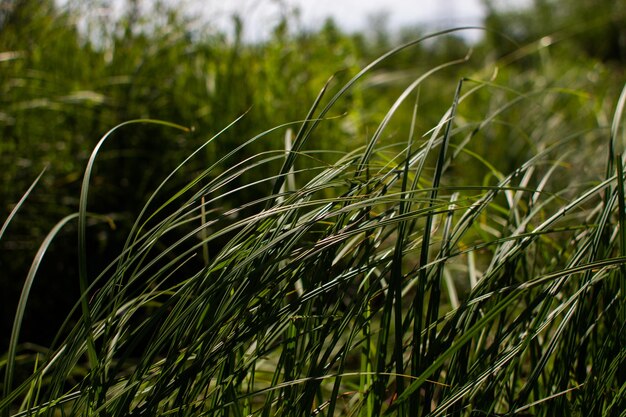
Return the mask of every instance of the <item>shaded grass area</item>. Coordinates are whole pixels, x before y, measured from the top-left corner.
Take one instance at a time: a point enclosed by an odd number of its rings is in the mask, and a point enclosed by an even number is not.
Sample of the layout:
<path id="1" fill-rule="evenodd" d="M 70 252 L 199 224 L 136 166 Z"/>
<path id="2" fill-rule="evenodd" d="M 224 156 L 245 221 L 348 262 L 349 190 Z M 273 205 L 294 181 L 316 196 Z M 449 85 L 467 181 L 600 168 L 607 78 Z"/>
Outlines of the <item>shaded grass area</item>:
<path id="1" fill-rule="evenodd" d="M 190 179 L 178 174 L 208 147 L 239 128 L 246 114 L 206 141 L 157 186 L 134 222 L 117 257 L 92 280 L 87 271 L 91 255 L 85 243 L 93 222 L 106 222 L 108 218 L 87 211 L 94 167 L 116 132 L 136 131 L 148 127 L 183 133 L 188 128 L 156 120 L 136 120 L 120 124 L 102 138 L 89 158 L 80 193 L 79 211 L 64 218 L 51 230 L 32 266 L 20 303 L 4 370 L 2 409 L 6 415 L 286 415 L 371 416 L 618 415 L 624 408 L 624 344 L 626 243 L 622 153 L 624 93 L 616 104 L 611 127 L 598 126 L 590 131 L 571 131 L 568 121 L 585 113 L 537 114 L 537 110 L 584 99 L 582 92 L 550 85 L 531 90 L 504 85 L 491 76 L 462 77 L 440 111 L 439 122 L 425 128 L 420 127 L 421 93 L 431 75 L 464 59 L 428 70 L 403 89 L 362 142 L 346 149 L 322 148 L 316 141 L 335 120 L 337 105 L 379 64 L 421 40 L 397 48 L 367 66 L 335 92 L 322 90 L 304 120 L 278 125 L 220 154 Z M 56 340 L 39 355 L 28 355 L 18 345 L 21 316 L 41 259 L 63 228 L 75 222 L 78 231 L 77 274 L 82 294 Z M 520 163 L 492 157 L 487 147 L 502 135 L 528 138 Z M 285 144 L 254 153 L 256 144 L 275 134 L 285 136 Z M 240 181 L 249 171 L 272 172 L 252 182 Z M 410 119 L 395 123 L 401 109 L 409 108 Z M 601 153 L 600 164 L 585 160 Z M 267 194 L 247 193 L 260 186 Z"/>

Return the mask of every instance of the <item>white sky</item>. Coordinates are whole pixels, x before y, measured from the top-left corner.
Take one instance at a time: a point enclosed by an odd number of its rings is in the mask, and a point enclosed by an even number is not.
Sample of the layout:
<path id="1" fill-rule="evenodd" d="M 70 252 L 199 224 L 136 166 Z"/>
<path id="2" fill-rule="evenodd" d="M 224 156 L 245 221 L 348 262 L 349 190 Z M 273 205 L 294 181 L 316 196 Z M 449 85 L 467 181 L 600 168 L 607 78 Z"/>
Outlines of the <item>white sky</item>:
<path id="1" fill-rule="evenodd" d="M 236 14 L 244 18 L 244 39 L 255 41 L 266 38 L 285 13 L 292 15 L 295 10 L 299 10 L 299 26 L 293 29 L 317 29 L 329 15 L 344 30 L 348 32 L 362 31 L 367 29 L 372 16 L 386 16 L 387 29 L 391 30 L 418 25 L 424 31 L 432 31 L 461 26 L 480 26 L 485 12 L 481 0 L 165 0 L 177 7 L 189 10 L 203 22 L 216 25 L 222 29 L 230 29 L 232 25 L 231 15 Z M 101 10 L 103 14 L 117 15 L 128 0 L 56 0 L 61 5 L 71 3 L 87 7 L 91 4 L 104 4 L 109 5 Z M 509 7 L 530 3 L 530 0 L 495 0 L 496 4 Z M 463 35 L 471 39 L 478 39 L 483 33 L 479 31 L 463 32 Z M 138 0 L 141 7 L 149 11 L 154 0 Z M 290 22 L 296 21 L 291 17 Z"/>
<path id="2" fill-rule="evenodd" d="M 244 16 L 245 22 L 244 29 L 246 39 L 263 39 L 279 20 L 282 13 L 298 8 L 300 12 L 300 23 L 305 28 L 314 28 L 320 26 L 327 16 L 332 16 L 341 28 L 349 32 L 366 29 L 369 21 L 368 16 L 386 14 L 388 26 L 391 29 L 419 24 L 428 29 L 438 29 L 456 26 L 479 25 L 484 13 L 481 0 L 232 0 L 223 2 L 205 1 L 200 7 L 203 14 L 226 23 L 230 15 L 237 13 Z"/>

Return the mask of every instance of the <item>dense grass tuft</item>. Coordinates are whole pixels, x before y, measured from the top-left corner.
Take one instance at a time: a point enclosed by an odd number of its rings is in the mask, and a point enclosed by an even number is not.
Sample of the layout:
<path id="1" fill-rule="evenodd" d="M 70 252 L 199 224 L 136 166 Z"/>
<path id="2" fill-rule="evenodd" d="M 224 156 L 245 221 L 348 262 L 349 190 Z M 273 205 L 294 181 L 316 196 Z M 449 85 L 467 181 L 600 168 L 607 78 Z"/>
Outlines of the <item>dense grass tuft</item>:
<path id="1" fill-rule="evenodd" d="M 584 100 L 584 93 L 549 86 L 533 92 L 477 75 L 460 79 L 437 124 L 420 131 L 420 92 L 431 75 L 465 59 L 433 68 L 410 83 L 370 135 L 345 152 L 315 146 L 324 125 L 332 126 L 333 110 L 376 66 L 411 44 L 407 44 L 381 57 L 332 94 L 322 90 L 304 121 L 277 126 L 252 138 L 221 156 L 190 180 L 176 174 L 208 145 L 238 129 L 239 119 L 208 140 L 173 171 L 147 200 L 117 258 L 91 282 L 86 271 L 91 258 L 84 241 L 88 228 L 87 197 L 91 188 L 90 174 L 108 135 L 94 149 L 84 176 L 79 212 L 62 220 L 43 243 L 28 276 L 19 307 L 5 368 L 4 393 L 0 406 L 6 415 L 285 416 L 323 415 L 372 416 L 617 415 L 626 407 L 623 378 L 626 312 L 626 244 L 621 121 L 626 92 L 619 100 L 610 130 L 600 126 L 588 131 L 569 131 L 567 119 L 540 114 L 549 125 L 536 123 L 536 110 L 570 100 Z M 41 353 L 32 369 L 17 372 L 20 322 L 39 263 L 61 228 L 77 219 L 79 235 L 78 262 L 82 295 L 50 349 Z M 502 129 L 529 138 L 523 161 L 508 170 L 509 162 L 479 151 Z M 603 141 L 604 163 L 583 173 L 580 146 L 596 146 Z M 250 153 L 248 148 L 276 133 L 287 135 L 286 148 Z M 274 191 L 230 209 L 232 195 L 246 195 L 261 182 Z M 248 171 L 281 168 L 257 183 L 241 183 Z M 410 123 L 393 123 L 399 108 L 413 109 Z M 145 128 L 134 121 L 114 128 L 122 131 Z M 183 127 L 163 122 L 142 121 L 166 129 Z"/>

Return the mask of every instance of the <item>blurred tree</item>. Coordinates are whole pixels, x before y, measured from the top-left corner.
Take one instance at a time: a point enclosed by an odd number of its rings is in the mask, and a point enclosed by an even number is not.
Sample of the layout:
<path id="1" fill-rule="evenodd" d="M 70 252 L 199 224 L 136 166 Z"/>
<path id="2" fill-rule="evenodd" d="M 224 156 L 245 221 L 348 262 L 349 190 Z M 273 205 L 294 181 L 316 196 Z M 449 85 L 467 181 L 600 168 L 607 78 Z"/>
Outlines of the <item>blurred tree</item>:
<path id="1" fill-rule="evenodd" d="M 626 2 L 610 0 L 578 0 L 574 1 L 558 0 L 534 0 L 530 6 L 521 8 L 505 8 L 502 3 L 495 0 L 482 0 L 487 10 L 486 25 L 490 30 L 487 36 L 491 48 L 500 56 L 513 52 L 520 46 L 547 36 L 563 41 L 572 48 L 572 53 L 583 52 L 589 57 L 603 61 L 626 63 Z"/>

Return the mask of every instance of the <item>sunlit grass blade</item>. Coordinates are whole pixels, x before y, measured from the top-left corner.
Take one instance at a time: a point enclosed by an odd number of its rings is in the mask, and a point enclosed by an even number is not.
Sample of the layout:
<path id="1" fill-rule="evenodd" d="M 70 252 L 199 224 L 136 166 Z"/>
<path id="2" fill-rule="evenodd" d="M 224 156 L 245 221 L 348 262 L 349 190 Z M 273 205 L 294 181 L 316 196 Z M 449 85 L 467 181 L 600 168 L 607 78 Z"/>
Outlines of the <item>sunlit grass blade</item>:
<path id="1" fill-rule="evenodd" d="M 114 132 L 123 127 L 135 124 L 154 124 L 161 125 L 187 131 L 187 128 L 176 124 L 164 121 L 147 119 L 139 119 L 121 123 L 109 131 L 102 137 L 94 148 L 88 161 L 82 183 L 79 203 L 78 218 L 78 249 L 79 279 L 81 294 L 81 306 L 85 328 L 88 329 L 87 335 L 88 355 L 91 367 L 96 367 L 98 364 L 98 360 L 92 333 L 90 329 L 92 325 L 88 303 L 88 297 L 86 292 L 88 287 L 87 266 L 86 233 L 87 204 L 90 185 L 90 180 L 94 165 L 100 149 L 104 143 Z"/>
<path id="2" fill-rule="evenodd" d="M 46 237 L 39 248 L 34 258 L 22 289 L 16 313 L 13 324 L 7 357 L 6 371 L 4 381 L 4 395 L 5 397 L 11 392 L 12 388 L 15 361 L 15 357 L 20 331 L 30 292 L 37 272 L 44 256 L 52 242 L 62 228 L 69 222 L 77 218 L 79 214 L 72 214 L 59 221 Z M 7 415 L 10 409 L 5 408 Z"/>

